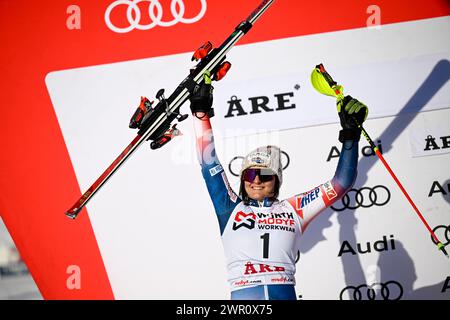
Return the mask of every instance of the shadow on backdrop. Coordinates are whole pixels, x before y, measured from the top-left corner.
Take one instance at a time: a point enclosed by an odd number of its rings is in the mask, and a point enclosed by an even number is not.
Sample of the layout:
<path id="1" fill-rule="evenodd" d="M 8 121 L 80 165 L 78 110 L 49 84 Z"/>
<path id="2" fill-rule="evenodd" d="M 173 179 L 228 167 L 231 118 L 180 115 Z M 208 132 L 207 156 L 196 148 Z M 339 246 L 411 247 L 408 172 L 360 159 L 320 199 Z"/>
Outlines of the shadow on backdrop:
<path id="1" fill-rule="evenodd" d="M 414 283 L 418 280 L 413 260 L 408 254 L 403 245 L 400 241 L 395 240 L 395 254 L 380 254 L 377 264 L 380 272 L 380 283 L 387 283 L 393 279 L 394 279 L 401 284 L 403 292 L 401 299 L 426 300 L 426 299 L 441 300 L 450 300 L 450 280 L 443 280 L 442 282 L 432 285 L 416 289 L 414 289 Z M 381 291 L 376 294 L 381 297 Z"/>
<path id="2" fill-rule="evenodd" d="M 450 204 L 450 179 L 448 179 L 444 182 L 443 187 L 446 188 L 447 188 L 445 193 L 442 193 L 442 195 L 445 201 Z"/>

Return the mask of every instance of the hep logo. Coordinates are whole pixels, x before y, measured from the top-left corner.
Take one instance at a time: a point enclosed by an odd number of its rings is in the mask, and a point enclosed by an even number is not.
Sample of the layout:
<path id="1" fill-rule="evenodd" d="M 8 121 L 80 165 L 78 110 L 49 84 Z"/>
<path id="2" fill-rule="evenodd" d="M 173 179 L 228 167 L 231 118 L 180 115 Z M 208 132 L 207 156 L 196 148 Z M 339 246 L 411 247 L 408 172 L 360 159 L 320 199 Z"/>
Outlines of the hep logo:
<path id="1" fill-rule="evenodd" d="M 233 230 L 237 230 L 241 227 L 245 227 L 251 230 L 255 227 L 256 218 L 256 214 L 252 213 L 247 214 L 241 211 L 239 211 L 235 216 L 233 226 Z"/>

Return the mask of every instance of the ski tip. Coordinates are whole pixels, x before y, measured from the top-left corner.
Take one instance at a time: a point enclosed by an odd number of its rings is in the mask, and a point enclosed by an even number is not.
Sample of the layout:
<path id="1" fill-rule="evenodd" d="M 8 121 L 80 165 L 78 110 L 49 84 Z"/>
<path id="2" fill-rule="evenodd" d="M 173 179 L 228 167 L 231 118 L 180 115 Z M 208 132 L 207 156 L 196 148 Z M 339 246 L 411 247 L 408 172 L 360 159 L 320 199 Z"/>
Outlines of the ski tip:
<path id="1" fill-rule="evenodd" d="M 82 208 L 74 208 L 76 209 L 72 209 L 66 212 L 65 211 L 65 215 L 69 218 L 73 220 L 75 220 Z"/>

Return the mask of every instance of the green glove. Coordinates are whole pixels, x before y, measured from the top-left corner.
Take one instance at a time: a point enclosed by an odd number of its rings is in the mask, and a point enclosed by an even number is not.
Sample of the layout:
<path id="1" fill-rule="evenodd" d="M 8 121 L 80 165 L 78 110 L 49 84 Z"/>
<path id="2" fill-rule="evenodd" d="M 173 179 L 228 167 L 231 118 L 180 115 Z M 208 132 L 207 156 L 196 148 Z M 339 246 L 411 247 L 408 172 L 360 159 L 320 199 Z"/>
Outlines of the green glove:
<path id="1" fill-rule="evenodd" d="M 368 107 L 364 104 L 348 95 L 342 99 L 338 99 L 337 106 L 338 113 L 340 118 L 341 125 L 343 129 L 339 132 L 339 141 L 343 142 L 345 140 L 354 140 L 359 141 L 361 132 L 361 129 L 358 127 L 367 119 L 368 113 Z"/>

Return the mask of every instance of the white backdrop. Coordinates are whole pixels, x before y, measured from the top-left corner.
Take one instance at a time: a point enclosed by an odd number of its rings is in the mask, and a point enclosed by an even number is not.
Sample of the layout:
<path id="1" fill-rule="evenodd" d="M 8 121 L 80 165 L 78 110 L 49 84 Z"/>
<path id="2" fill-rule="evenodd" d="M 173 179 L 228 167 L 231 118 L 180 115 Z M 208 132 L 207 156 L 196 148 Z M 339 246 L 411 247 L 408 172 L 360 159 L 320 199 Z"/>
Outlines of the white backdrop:
<path id="1" fill-rule="evenodd" d="M 216 135 L 216 148 L 225 168 L 234 156 L 242 156 L 253 148 L 266 143 L 278 144 L 290 157 L 280 198 L 306 191 L 332 177 L 337 164 L 337 157 L 327 161 L 333 146 L 340 148 L 337 138 L 339 127 L 333 99 L 315 94 L 309 83 L 309 75 L 316 64 L 323 63 L 336 80 L 344 84 L 346 91 L 369 105 L 370 112 L 366 127 L 375 142 L 380 141 L 386 158 L 432 226 L 449 226 L 449 191 L 428 196 L 434 180 L 447 188 L 450 154 L 433 152 L 415 158 L 412 145 L 425 148 L 427 135 L 434 135 L 438 144 L 441 136 L 450 136 L 450 86 L 447 81 L 450 74 L 449 18 L 445 17 L 383 26 L 378 30 L 365 28 L 264 42 L 233 48 L 228 58 L 234 65 L 224 81 L 214 84 L 216 117 L 212 119 Z M 218 225 L 196 158 L 191 119 L 178 126 L 184 134 L 160 150 L 151 151 L 147 145 L 135 153 L 88 205 L 90 217 L 115 297 L 119 299 L 225 299 L 229 297 L 224 259 Z M 297 276 L 297 292 L 304 299 L 338 299 L 345 287 L 382 282 L 388 286 L 383 292 L 391 299 L 424 297 L 449 300 L 450 284 L 445 281 L 450 274 L 449 263 L 432 243 L 427 232 L 380 162 L 373 156 L 360 156 L 359 173 L 355 188 L 384 186 L 389 190 L 390 198 L 385 205 L 338 212 L 327 210 L 312 223 L 304 236 Z M 188 69 L 191 53 L 54 72 L 47 75 L 46 82 L 81 189 L 85 190 L 135 136 L 127 123 L 143 95 L 152 99 L 158 89 L 172 90 L 185 76 Z M 248 98 L 263 95 L 270 97 L 270 107 L 276 108 L 274 94 L 294 92 L 293 109 L 225 118 L 230 97 L 235 95 L 243 100 L 243 106 L 248 113 L 252 108 Z M 342 245 L 346 243 L 356 250 L 358 242 L 364 252 L 368 241 L 372 251 L 364 254 L 345 253 L 338 257 Z M 374 250 L 374 243 L 386 236 L 389 249 L 381 252 Z M 237 191 L 237 179 L 227 170 L 232 185 Z M 377 188 L 377 197 L 382 200 L 384 188 Z M 354 293 L 349 289 L 341 296 L 346 299 Z M 370 201 L 367 190 L 363 192 L 364 201 Z M 362 298 L 367 298 L 367 290 L 361 290 Z M 362 138 L 360 146 L 367 146 Z"/>

